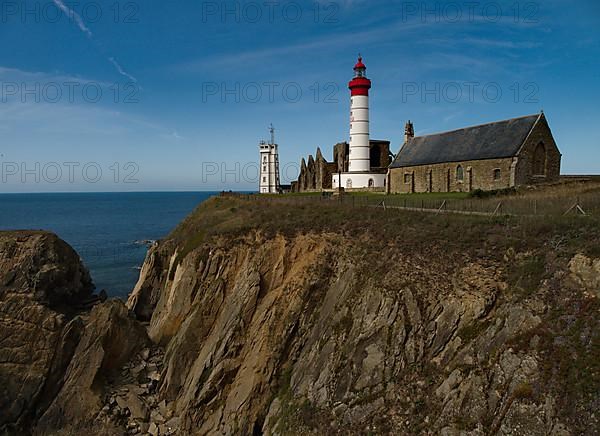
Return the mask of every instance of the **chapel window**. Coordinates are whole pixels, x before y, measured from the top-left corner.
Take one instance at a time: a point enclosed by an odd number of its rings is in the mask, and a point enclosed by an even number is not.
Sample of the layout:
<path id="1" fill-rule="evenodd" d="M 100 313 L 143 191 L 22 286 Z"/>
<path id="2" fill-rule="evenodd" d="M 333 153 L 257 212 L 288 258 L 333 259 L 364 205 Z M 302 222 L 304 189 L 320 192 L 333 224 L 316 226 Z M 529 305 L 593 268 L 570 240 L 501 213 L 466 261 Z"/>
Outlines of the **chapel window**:
<path id="1" fill-rule="evenodd" d="M 456 177 L 457 181 L 461 181 L 461 183 L 464 179 L 464 171 L 461 165 L 459 165 L 456 170 Z"/>

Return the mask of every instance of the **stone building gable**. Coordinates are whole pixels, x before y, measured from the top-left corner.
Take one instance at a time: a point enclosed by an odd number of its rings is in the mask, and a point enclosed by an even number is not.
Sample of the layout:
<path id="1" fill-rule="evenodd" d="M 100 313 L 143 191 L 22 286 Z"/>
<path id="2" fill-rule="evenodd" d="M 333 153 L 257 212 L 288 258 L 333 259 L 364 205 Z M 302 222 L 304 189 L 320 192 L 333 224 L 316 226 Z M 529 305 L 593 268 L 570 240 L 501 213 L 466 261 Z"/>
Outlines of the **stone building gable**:
<path id="1" fill-rule="evenodd" d="M 518 152 L 515 166 L 514 185 L 523 185 L 557 181 L 560 175 L 561 154 L 555 141 L 545 115 L 542 113 Z"/>

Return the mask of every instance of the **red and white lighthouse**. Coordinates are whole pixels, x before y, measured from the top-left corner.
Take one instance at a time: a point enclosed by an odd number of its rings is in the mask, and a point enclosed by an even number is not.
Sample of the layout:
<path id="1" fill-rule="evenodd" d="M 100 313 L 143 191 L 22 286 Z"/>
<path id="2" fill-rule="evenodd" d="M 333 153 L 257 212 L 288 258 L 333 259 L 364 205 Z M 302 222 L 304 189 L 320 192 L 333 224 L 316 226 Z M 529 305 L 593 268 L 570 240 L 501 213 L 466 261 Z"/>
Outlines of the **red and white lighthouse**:
<path id="1" fill-rule="evenodd" d="M 369 142 L 370 138 L 369 125 L 369 90 L 371 87 L 371 82 L 366 76 L 366 66 L 362 61 L 362 57 L 358 57 L 358 61 L 354 67 L 355 76 L 349 83 L 349 88 L 351 92 L 350 124 L 349 165 L 349 172 L 370 172 L 370 163 Z"/>
<path id="2" fill-rule="evenodd" d="M 371 87 L 371 82 L 366 76 L 366 67 L 359 55 L 358 61 L 354 67 L 354 77 L 349 83 L 349 88 L 351 92 L 350 123 L 350 136 L 348 166 L 348 171 L 332 175 L 332 186 L 350 190 L 357 189 L 362 190 L 366 189 L 379 190 L 385 189 L 386 179 L 386 169 L 378 168 L 371 168 L 370 155 L 369 98 L 369 91 Z"/>

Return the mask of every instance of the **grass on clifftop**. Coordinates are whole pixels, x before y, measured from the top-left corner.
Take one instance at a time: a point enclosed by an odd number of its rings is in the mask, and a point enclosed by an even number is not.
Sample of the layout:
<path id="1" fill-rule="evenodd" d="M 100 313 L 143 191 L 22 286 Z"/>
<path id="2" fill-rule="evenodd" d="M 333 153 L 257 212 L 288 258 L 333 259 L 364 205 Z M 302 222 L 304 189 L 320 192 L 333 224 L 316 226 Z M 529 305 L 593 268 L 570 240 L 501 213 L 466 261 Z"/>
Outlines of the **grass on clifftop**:
<path id="1" fill-rule="evenodd" d="M 388 243 L 409 249 L 432 245 L 444 247 L 449 251 L 459 250 L 471 256 L 503 256 L 507 248 L 512 248 L 518 252 L 545 246 L 547 250 L 569 255 L 579 252 L 593 256 L 600 256 L 600 220 L 594 216 L 536 217 L 488 217 L 426 213 L 368 207 L 354 207 L 330 202 L 298 204 L 231 197 L 213 197 L 202 204 L 177 227 L 169 237 L 188 252 L 215 236 L 237 238 L 256 230 L 269 237 L 279 234 L 289 237 L 309 233 L 336 233 L 358 241 L 366 247 L 381 249 Z"/>

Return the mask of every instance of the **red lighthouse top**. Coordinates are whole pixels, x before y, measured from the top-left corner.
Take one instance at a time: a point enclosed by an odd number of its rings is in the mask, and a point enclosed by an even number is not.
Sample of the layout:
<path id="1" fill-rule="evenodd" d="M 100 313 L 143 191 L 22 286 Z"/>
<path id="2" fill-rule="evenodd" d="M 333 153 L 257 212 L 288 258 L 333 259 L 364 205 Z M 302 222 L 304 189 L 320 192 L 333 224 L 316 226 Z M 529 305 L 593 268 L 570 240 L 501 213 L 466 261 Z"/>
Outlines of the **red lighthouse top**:
<path id="1" fill-rule="evenodd" d="M 371 82 L 366 76 L 366 66 L 362 61 L 362 57 L 359 55 L 358 61 L 354 67 L 355 75 L 353 80 L 349 82 L 349 87 L 352 96 L 368 96 L 369 90 L 371 87 Z"/>
<path id="2" fill-rule="evenodd" d="M 365 69 L 366 71 L 366 67 L 362 61 L 362 57 L 360 56 L 359 55 L 358 61 L 354 68 L 354 70 L 361 69 Z"/>

